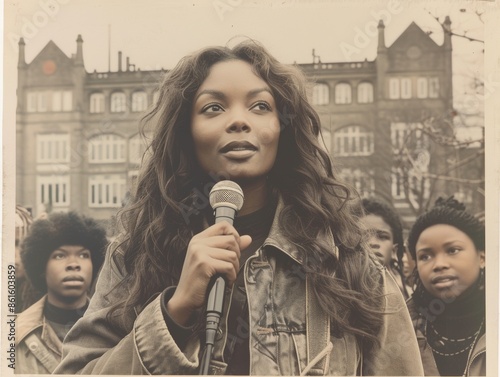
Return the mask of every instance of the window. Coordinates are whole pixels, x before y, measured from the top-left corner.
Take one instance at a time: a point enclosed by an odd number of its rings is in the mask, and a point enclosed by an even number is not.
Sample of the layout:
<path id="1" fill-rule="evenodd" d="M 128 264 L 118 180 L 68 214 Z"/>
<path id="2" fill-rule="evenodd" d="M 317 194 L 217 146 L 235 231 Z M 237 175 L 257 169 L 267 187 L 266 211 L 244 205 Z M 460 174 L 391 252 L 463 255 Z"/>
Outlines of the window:
<path id="1" fill-rule="evenodd" d="M 60 91 L 54 91 L 52 94 L 52 111 L 57 112 L 63 111 L 62 110 L 62 92 Z"/>
<path id="2" fill-rule="evenodd" d="M 369 197 L 374 195 L 375 189 L 375 182 L 373 178 L 374 174 L 372 170 L 365 172 L 359 169 L 345 168 L 341 170 L 339 175 L 341 179 L 351 186 L 354 187 L 361 197 Z"/>
<path id="3" fill-rule="evenodd" d="M 70 203 L 70 181 L 69 176 L 37 176 L 37 201 L 39 206 L 48 204 L 55 207 L 62 206 L 68 206 Z"/>
<path id="4" fill-rule="evenodd" d="M 27 95 L 27 112 L 36 112 L 37 110 L 37 104 L 38 98 L 37 100 L 38 93 L 34 92 L 28 92 Z"/>
<path id="5" fill-rule="evenodd" d="M 391 189 L 393 197 L 397 199 L 407 199 L 411 202 L 415 209 L 419 209 L 422 203 L 418 202 L 422 200 L 426 201 L 430 195 L 430 180 L 425 177 L 425 172 L 409 169 L 395 168 L 392 169 L 392 185 Z M 406 195 L 405 188 L 407 185 L 408 198 Z"/>
<path id="6" fill-rule="evenodd" d="M 350 104 L 352 99 L 351 98 L 351 88 L 350 84 L 346 83 L 340 83 L 335 86 L 335 103 L 338 104 Z"/>
<path id="7" fill-rule="evenodd" d="M 143 91 L 137 91 L 132 94 L 132 110 L 133 112 L 137 112 L 144 111 L 147 107 L 147 93 Z"/>
<path id="8" fill-rule="evenodd" d="M 47 112 L 48 110 L 48 98 L 50 94 L 50 92 L 44 91 L 42 92 L 38 92 L 37 101 L 37 111 L 40 112 Z"/>
<path id="9" fill-rule="evenodd" d="M 439 96 L 439 79 L 436 77 L 432 77 L 434 78 L 429 78 L 429 98 L 438 98 Z"/>
<path id="10" fill-rule="evenodd" d="M 363 82 L 358 85 L 357 90 L 357 102 L 360 103 L 372 103 L 373 101 L 373 85 L 367 82 Z"/>
<path id="11" fill-rule="evenodd" d="M 374 150 L 374 137 L 373 132 L 367 130 L 363 127 L 359 126 L 349 126 L 337 130 L 334 134 L 334 154 L 338 156 L 367 156 L 372 154 Z"/>
<path id="12" fill-rule="evenodd" d="M 28 93 L 27 102 L 27 112 L 51 112 L 72 111 L 72 91 L 68 90 L 60 90 L 56 91 L 37 91 Z"/>
<path id="13" fill-rule="evenodd" d="M 411 78 L 402 78 L 401 81 L 401 98 L 404 99 L 408 99 L 412 97 Z"/>
<path id="14" fill-rule="evenodd" d="M 391 125 L 391 141 L 394 153 L 399 153 L 403 147 L 411 150 L 416 150 L 420 153 L 429 148 L 429 136 L 423 132 L 423 125 L 420 123 L 415 123 L 393 122 Z"/>
<path id="15" fill-rule="evenodd" d="M 73 107 L 73 103 L 72 92 L 70 91 L 64 91 L 62 92 L 63 106 L 63 111 L 72 111 Z"/>
<path id="16" fill-rule="evenodd" d="M 89 207 L 101 207 L 114 208 L 121 207 L 126 194 L 126 180 L 124 176 L 118 175 L 94 175 L 89 177 Z"/>
<path id="17" fill-rule="evenodd" d="M 124 93 L 122 92 L 116 92 L 111 94 L 111 112 L 115 113 L 118 112 L 125 112 L 126 110 L 126 97 Z"/>
<path id="18" fill-rule="evenodd" d="M 404 199 L 405 197 L 404 182 L 403 176 L 402 169 L 393 167 L 392 172 L 392 180 L 391 191 L 393 198 L 398 199 Z"/>
<path id="19" fill-rule="evenodd" d="M 390 78 L 389 81 L 389 98 L 392 99 L 399 99 L 400 97 L 400 86 L 399 79 L 397 78 Z"/>
<path id="20" fill-rule="evenodd" d="M 329 104 L 329 87 L 328 85 L 323 83 L 318 83 L 320 84 L 316 84 L 313 88 L 313 98 L 312 100 L 314 105 L 325 105 Z"/>
<path id="21" fill-rule="evenodd" d="M 90 95 L 90 113 L 103 113 L 105 110 L 105 98 L 103 93 L 94 93 Z"/>
<path id="22" fill-rule="evenodd" d="M 64 163 L 69 162 L 70 153 L 69 155 L 70 139 L 68 134 L 38 134 L 36 137 L 36 149 L 37 163 Z"/>
<path id="23" fill-rule="evenodd" d="M 117 162 L 125 162 L 125 140 L 120 136 L 112 134 L 105 134 L 94 137 L 89 140 L 89 147 L 90 153 L 89 158 L 89 162 L 93 163 L 110 162 L 112 163 Z"/>
<path id="24" fill-rule="evenodd" d="M 131 138 L 129 142 L 129 162 L 137 164 L 140 164 L 143 156 L 146 150 L 147 145 L 148 141 L 140 134 L 137 134 Z M 146 138 L 150 140 L 150 136 L 149 138 L 147 134 Z"/>
<path id="25" fill-rule="evenodd" d="M 423 77 L 421 77 L 417 79 L 417 98 L 427 98 L 428 96 L 428 83 L 427 78 Z"/>

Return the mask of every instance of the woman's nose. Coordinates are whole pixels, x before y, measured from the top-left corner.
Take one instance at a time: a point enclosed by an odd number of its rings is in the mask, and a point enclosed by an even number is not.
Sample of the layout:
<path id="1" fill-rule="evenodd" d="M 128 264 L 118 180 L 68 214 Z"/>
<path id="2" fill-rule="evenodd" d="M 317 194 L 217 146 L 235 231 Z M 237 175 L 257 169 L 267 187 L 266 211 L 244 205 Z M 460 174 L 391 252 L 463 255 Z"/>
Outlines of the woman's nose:
<path id="1" fill-rule="evenodd" d="M 380 248 L 380 244 L 375 236 L 371 236 L 368 241 L 369 245 L 372 249 L 378 249 Z"/>
<path id="2" fill-rule="evenodd" d="M 440 253 L 436 255 L 435 254 L 434 261 L 433 270 L 436 271 L 449 268 L 449 264 L 448 259 L 446 255 L 441 255 L 441 253 Z"/>
<path id="3" fill-rule="evenodd" d="M 74 259 L 70 261 L 69 262 L 66 267 L 66 270 L 71 271 L 80 271 L 81 267 L 78 259 Z"/>
<path id="4" fill-rule="evenodd" d="M 232 113 L 232 117 L 230 120 L 226 129 L 226 131 L 231 133 L 238 132 L 246 132 L 250 131 L 251 128 L 245 113 L 243 110 L 234 110 Z"/>

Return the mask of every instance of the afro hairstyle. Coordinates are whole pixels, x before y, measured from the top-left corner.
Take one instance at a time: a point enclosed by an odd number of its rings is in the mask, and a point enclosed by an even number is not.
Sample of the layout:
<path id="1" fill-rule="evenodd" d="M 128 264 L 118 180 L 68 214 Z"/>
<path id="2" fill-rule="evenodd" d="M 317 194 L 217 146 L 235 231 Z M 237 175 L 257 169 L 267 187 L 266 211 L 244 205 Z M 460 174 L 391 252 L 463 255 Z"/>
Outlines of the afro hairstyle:
<path id="1" fill-rule="evenodd" d="M 93 280 L 95 279 L 103 263 L 106 249 L 108 242 L 105 229 L 97 223 L 94 219 L 86 217 L 75 212 L 69 212 L 67 213 L 52 213 L 47 218 L 34 221 L 27 236 L 26 236 L 21 245 L 21 258 L 23 262 L 27 276 L 36 291 L 43 293 L 47 293 L 47 288 L 45 275 L 47 262 L 51 253 L 63 245 L 82 246 L 90 250 L 93 269 Z"/>
<path id="2" fill-rule="evenodd" d="M 396 254 L 399 262 L 401 262 L 404 254 L 404 245 L 403 230 L 401 221 L 399 216 L 396 211 L 387 204 L 381 201 L 374 198 L 364 198 L 362 201 L 362 205 L 365 215 L 373 215 L 380 216 L 390 227 L 392 231 L 394 242 L 397 246 Z"/>
<path id="3" fill-rule="evenodd" d="M 450 225 L 458 229 L 467 235 L 473 242 L 478 251 L 485 251 L 485 228 L 483 223 L 471 214 L 465 211 L 465 206 L 452 196 L 447 199 L 441 198 L 437 199 L 433 208 L 427 212 L 419 216 L 416 220 L 410 231 L 408 239 L 408 247 L 413 258 L 416 260 L 416 244 L 421 233 L 426 229 L 434 225 L 441 224 Z"/>

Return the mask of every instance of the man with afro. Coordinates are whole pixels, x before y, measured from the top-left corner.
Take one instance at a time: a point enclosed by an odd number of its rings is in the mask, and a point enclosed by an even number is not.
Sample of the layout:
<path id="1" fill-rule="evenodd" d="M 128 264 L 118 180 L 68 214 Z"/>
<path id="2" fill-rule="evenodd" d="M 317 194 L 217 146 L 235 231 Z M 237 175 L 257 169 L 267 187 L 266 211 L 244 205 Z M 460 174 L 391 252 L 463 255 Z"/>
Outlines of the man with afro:
<path id="1" fill-rule="evenodd" d="M 107 241 L 105 230 L 94 220 L 73 212 L 68 213 L 53 213 L 46 218 L 35 221 L 31 226 L 30 231 L 21 245 L 21 256 L 27 276 L 34 290 L 42 297 L 18 316 L 16 322 L 17 333 L 16 338 L 16 373 L 29 374 L 51 374 L 61 359 L 62 342 L 67 332 L 84 313 L 87 308 L 89 300 L 89 290 L 103 262 Z"/>

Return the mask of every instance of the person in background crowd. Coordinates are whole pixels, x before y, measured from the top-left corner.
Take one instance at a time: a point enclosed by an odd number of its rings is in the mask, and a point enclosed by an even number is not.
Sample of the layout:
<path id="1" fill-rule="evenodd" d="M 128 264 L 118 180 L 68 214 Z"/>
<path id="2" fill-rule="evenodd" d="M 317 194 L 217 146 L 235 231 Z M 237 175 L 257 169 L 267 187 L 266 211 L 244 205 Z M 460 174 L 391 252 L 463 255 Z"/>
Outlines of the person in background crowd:
<path id="1" fill-rule="evenodd" d="M 408 306 L 419 342 L 422 359 L 426 375 L 457 376 L 486 376 L 485 267 L 485 234 L 484 225 L 476 218 L 465 210 L 465 206 L 451 197 L 446 200 L 439 198 L 432 209 L 418 217 L 409 234 L 408 247 L 417 264 L 415 275 L 416 286 L 414 294 L 408 302 Z"/>
<path id="2" fill-rule="evenodd" d="M 28 234 L 21 245 L 21 256 L 28 279 L 38 294 L 43 294 L 42 298 L 24 311 L 16 319 L 16 373 L 27 374 L 51 374 L 60 361 L 62 344 L 64 337 L 73 324 L 82 316 L 88 305 L 88 291 L 102 264 L 107 243 L 105 230 L 92 219 L 80 215 L 74 212 L 67 213 L 54 213 L 33 223 Z"/>
<path id="3" fill-rule="evenodd" d="M 62 362 L 54 373 L 71 374 L 198 374 L 204 349 L 206 293 L 213 276 L 221 274 L 228 282 L 224 309 L 211 363 L 207 364 L 209 374 L 274 375 L 324 374 L 329 375 L 418 375 L 423 373 L 421 361 L 415 358 L 418 347 L 406 306 L 395 283 L 379 265 L 362 240 L 361 230 L 352 212 L 352 193 L 334 175 L 331 160 L 319 141 L 321 126 L 319 116 L 307 100 L 305 76 L 295 67 L 280 63 L 255 41 L 245 41 L 233 47 L 210 47 L 186 57 L 163 78 L 157 103 L 145 119 L 157 124 L 148 159 L 139 176 L 137 189 L 123 213 L 124 232 L 108 250 L 105 263 L 87 313 L 65 337 Z M 245 200 L 232 226 L 226 220 L 216 224 L 206 196 L 215 182 L 228 179 L 241 186 Z M 387 352 L 387 345 L 398 346 L 398 353 Z"/>
<path id="4" fill-rule="evenodd" d="M 15 309 L 16 313 L 19 313 L 28 307 L 36 301 L 30 284 L 26 277 L 23 263 L 22 262 L 20 254 L 20 244 L 28 232 L 29 228 L 33 221 L 31 213 L 25 208 L 16 204 L 15 227 L 15 270 L 16 276 Z"/>
<path id="5" fill-rule="evenodd" d="M 374 198 L 364 198 L 361 203 L 365 214 L 361 218 L 361 223 L 368 229 L 370 236 L 368 242 L 371 249 L 392 275 L 396 281 L 405 299 L 409 298 L 411 294 L 411 289 L 408 285 L 403 271 L 404 265 L 405 251 L 402 225 L 399 216 L 395 210 L 383 202 Z"/>

